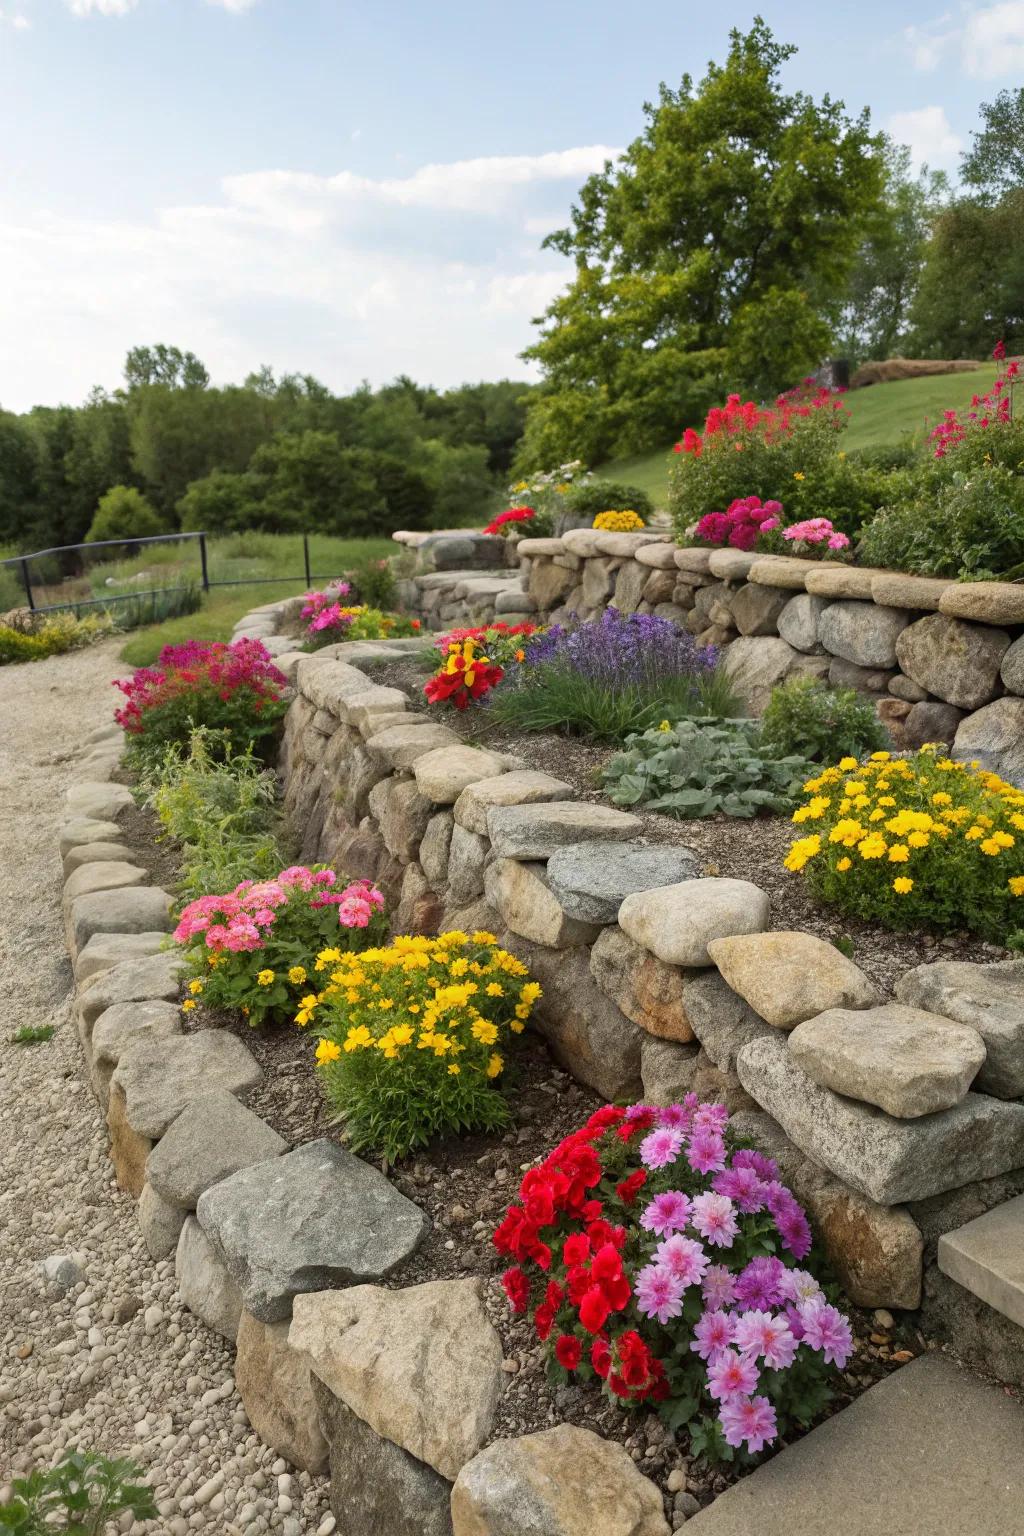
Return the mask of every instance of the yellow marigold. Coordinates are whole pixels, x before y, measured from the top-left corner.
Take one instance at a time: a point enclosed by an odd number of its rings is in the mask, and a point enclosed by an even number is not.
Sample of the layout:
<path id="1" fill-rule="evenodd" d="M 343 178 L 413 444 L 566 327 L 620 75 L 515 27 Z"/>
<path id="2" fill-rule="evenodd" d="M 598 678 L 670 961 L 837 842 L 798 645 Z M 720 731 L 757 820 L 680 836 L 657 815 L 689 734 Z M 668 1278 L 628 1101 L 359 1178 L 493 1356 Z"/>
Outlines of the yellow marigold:
<path id="1" fill-rule="evenodd" d="M 982 840 L 980 844 L 981 851 L 989 856 L 998 856 L 1002 850 L 1000 844 L 993 836 Z"/>
<path id="2" fill-rule="evenodd" d="M 809 837 L 796 840 L 785 857 L 784 862 L 785 867 L 794 872 L 799 872 L 811 858 L 815 857 L 820 852 L 821 844 L 821 837 L 816 834 Z"/>
<path id="3" fill-rule="evenodd" d="M 307 973 L 304 967 L 300 965 L 296 965 L 289 968 L 288 973 L 288 980 L 294 985 L 301 985 L 307 980 Z"/>
<path id="4" fill-rule="evenodd" d="M 851 798 L 864 795 L 866 788 L 865 784 L 857 780 L 848 780 L 844 786 L 844 793 Z"/>
<path id="5" fill-rule="evenodd" d="M 929 837 L 926 833 L 919 831 L 911 831 L 907 837 L 907 841 L 910 846 L 916 848 L 926 848 L 929 844 Z"/>
<path id="6" fill-rule="evenodd" d="M 661 732 L 664 733 L 670 732 L 672 728 L 669 720 L 663 719 L 659 724 L 657 729 Z"/>
<path id="7" fill-rule="evenodd" d="M 870 761 L 878 763 L 888 763 L 891 759 L 891 753 L 887 751 L 878 751 L 870 754 Z"/>
<path id="8" fill-rule="evenodd" d="M 839 859 L 836 865 L 837 872 L 847 872 L 852 866 L 852 861 L 848 856 L 844 856 Z"/>
<path id="9" fill-rule="evenodd" d="M 984 835 L 984 830 L 981 826 L 975 825 L 971 825 L 964 834 L 966 840 L 975 841 L 981 839 Z"/>
<path id="10" fill-rule="evenodd" d="M 315 1057 L 318 1065 L 323 1065 L 340 1059 L 341 1050 L 335 1042 L 327 1039 L 320 1039 L 316 1048 Z"/>
<path id="11" fill-rule="evenodd" d="M 899 894 L 907 894 L 913 889 L 914 881 L 908 877 L 902 876 L 896 878 L 893 882 L 893 889 Z"/>
<path id="12" fill-rule="evenodd" d="M 498 1037 L 498 1030 L 496 1025 L 489 1021 L 479 1018 L 471 1024 L 471 1033 L 476 1040 L 485 1045 L 493 1045 Z"/>
<path id="13" fill-rule="evenodd" d="M 621 532 L 636 531 L 645 527 L 644 521 L 632 508 L 622 510 L 610 510 L 599 513 L 593 519 L 592 528 L 603 531 L 616 531 Z"/>
<path id="14" fill-rule="evenodd" d="M 491 1079 L 495 1078 L 502 1072 L 504 1063 L 500 1054 L 493 1052 L 488 1061 L 486 1072 L 487 1077 Z"/>
<path id="15" fill-rule="evenodd" d="M 195 999 L 189 998 L 184 1001 L 181 1005 L 182 1012 L 188 1012 L 194 1010 L 197 1006 Z"/>
<path id="16" fill-rule="evenodd" d="M 938 806 L 950 806 L 952 803 L 952 796 L 943 791 L 935 792 L 931 797 L 931 803 Z"/>
<path id="17" fill-rule="evenodd" d="M 461 1069 L 457 1063 L 450 1063 L 447 1068 L 447 1073 L 454 1076 L 460 1074 Z"/>
<path id="18" fill-rule="evenodd" d="M 262 969 L 257 976 L 257 982 L 262 988 L 271 985 L 275 979 L 275 972 L 271 969 Z"/>
<path id="19" fill-rule="evenodd" d="M 910 850 L 905 844 L 897 843 L 891 846 L 888 853 L 888 861 L 895 863 L 904 863 L 908 861 L 910 857 Z"/>
<path id="20" fill-rule="evenodd" d="M 189 983 L 189 990 L 191 994 L 198 995 L 202 993 L 204 989 L 204 985 L 202 981 L 196 978 Z"/>
<path id="21" fill-rule="evenodd" d="M 839 769 L 846 771 L 853 770 L 858 767 L 858 760 L 854 757 L 849 756 L 841 758 L 838 765 Z"/>
<path id="22" fill-rule="evenodd" d="M 373 1045 L 373 1037 L 369 1029 L 365 1026 L 355 1026 L 348 1030 L 344 1044 L 345 1053 L 351 1053 L 362 1048 L 368 1048 Z"/>
<path id="23" fill-rule="evenodd" d="M 1013 896 L 1024 896 L 1024 875 L 1020 876 L 1011 877 L 1008 882 L 1008 886 Z"/>
<path id="24" fill-rule="evenodd" d="M 883 857 L 887 850 L 887 845 L 884 839 L 876 834 L 872 834 L 862 839 L 858 846 L 858 852 L 863 859 L 870 860 Z"/>
<path id="25" fill-rule="evenodd" d="M 504 996 L 504 990 L 500 983 L 496 982 L 489 982 L 485 989 L 486 995 L 492 997 L 500 997 Z"/>
<path id="26" fill-rule="evenodd" d="M 996 842 L 1001 848 L 1009 848 L 1014 846 L 1015 840 L 1012 835 L 1000 830 L 996 830 L 992 835 L 992 840 Z"/>

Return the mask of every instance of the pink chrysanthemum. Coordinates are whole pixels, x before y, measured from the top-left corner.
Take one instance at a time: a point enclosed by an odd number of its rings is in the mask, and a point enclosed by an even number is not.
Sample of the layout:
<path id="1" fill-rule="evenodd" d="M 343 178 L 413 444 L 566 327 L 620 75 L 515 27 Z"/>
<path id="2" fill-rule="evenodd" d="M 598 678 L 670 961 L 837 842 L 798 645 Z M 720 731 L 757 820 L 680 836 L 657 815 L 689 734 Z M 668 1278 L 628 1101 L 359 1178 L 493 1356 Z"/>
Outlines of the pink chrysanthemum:
<path id="1" fill-rule="evenodd" d="M 733 1342 L 734 1332 L 734 1321 L 726 1312 L 707 1310 L 694 1327 L 694 1338 L 690 1345 L 691 1351 L 696 1352 L 704 1361 L 712 1361 Z"/>
<path id="2" fill-rule="evenodd" d="M 793 1361 L 798 1345 L 786 1321 L 765 1311 L 751 1310 L 742 1314 L 735 1322 L 735 1344 L 743 1355 L 762 1358 L 770 1369 L 779 1370 L 787 1368 Z"/>
<path id="3" fill-rule="evenodd" d="M 712 1129 L 693 1133 L 689 1141 L 687 1152 L 687 1159 L 693 1171 L 702 1173 L 715 1172 L 724 1169 L 726 1162 L 725 1142 L 722 1136 Z"/>
<path id="4" fill-rule="evenodd" d="M 640 1159 L 646 1167 L 653 1170 L 667 1166 L 675 1161 L 681 1152 L 683 1144 L 683 1135 L 681 1131 L 668 1128 L 659 1128 L 649 1133 L 640 1144 L 639 1151 Z"/>
<path id="5" fill-rule="evenodd" d="M 745 1444 L 751 1453 L 757 1453 L 776 1438 L 777 1428 L 775 1409 L 766 1397 L 758 1396 L 751 1399 L 732 1397 L 722 1404 L 719 1415 L 726 1443 L 734 1447 Z"/>
<path id="6" fill-rule="evenodd" d="M 635 1278 L 635 1298 L 637 1307 L 643 1316 L 656 1318 L 663 1326 L 681 1314 L 685 1284 L 682 1279 L 661 1265 L 651 1264 L 641 1270 Z"/>
<path id="7" fill-rule="evenodd" d="M 751 1359 L 741 1356 L 733 1348 L 726 1348 L 710 1363 L 707 1373 L 708 1390 L 711 1397 L 723 1404 L 736 1397 L 747 1397 L 756 1388 L 759 1378 L 757 1367 Z"/>
<path id="8" fill-rule="evenodd" d="M 733 1203 L 726 1197 L 713 1191 L 696 1196 L 692 1201 L 690 1219 L 691 1224 L 712 1246 L 730 1248 L 739 1230 Z"/>
<path id="9" fill-rule="evenodd" d="M 711 1310 L 717 1310 L 733 1304 L 737 1299 L 734 1276 L 725 1265 L 712 1265 L 707 1269 L 702 1282 L 702 1293 L 706 1306 Z"/>
<path id="10" fill-rule="evenodd" d="M 687 1222 L 690 1211 L 690 1200 L 683 1192 L 670 1190 L 656 1196 L 645 1209 L 640 1218 L 640 1225 L 660 1237 L 683 1230 Z"/>
<path id="11" fill-rule="evenodd" d="M 841 1369 L 845 1367 L 853 1351 L 852 1332 L 849 1322 L 837 1309 L 824 1301 L 815 1300 L 799 1304 L 798 1311 L 804 1334 L 804 1342 L 812 1348 L 821 1352 L 825 1360 Z"/>
<path id="12" fill-rule="evenodd" d="M 679 1234 L 675 1234 L 660 1243 L 653 1254 L 655 1262 L 667 1269 L 688 1287 L 701 1281 L 708 1267 L 708 1259 L 701 1244 L 695 1240 Z"/>

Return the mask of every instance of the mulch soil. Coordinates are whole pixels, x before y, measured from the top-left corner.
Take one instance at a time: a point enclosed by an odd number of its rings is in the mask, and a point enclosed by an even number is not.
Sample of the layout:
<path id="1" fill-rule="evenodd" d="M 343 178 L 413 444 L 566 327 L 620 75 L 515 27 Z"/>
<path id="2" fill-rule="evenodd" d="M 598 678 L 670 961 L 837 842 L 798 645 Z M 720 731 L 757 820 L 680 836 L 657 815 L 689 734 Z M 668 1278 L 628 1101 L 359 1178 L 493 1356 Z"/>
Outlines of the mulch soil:
<path id="1" fill-rule="evenodd" d="M 701 857 L 703 874 L 752 880 L 770 895 L 773 928 L 801 930 L 852 948 L 852 959 L 889 996 L 900 976 L 912 967 L 939 960 L 987 962 L 1007 957 L 1009 952 L 967 933 L 929 934 L 917 930 L 899 933 L 818 907 L 804 878 L 785 869 L 782 862 L 795 834 L 787 816 L 756 817 L 748 821 L 723 816 L 682 820 L 639 807 L 629 808 L 643 822 L 643 835 L 656 843 L 689 846 Z M 443 712 L 443 722 L 475 745 L 527 757 L 530 768 L 547 772 L 571 785 L 579 799 L 610 805 L 600 788 L 600 772 L 617 748 L 551 733 L 513 735 L 487 729 L 485 708 L 460 712 L 452 709 Z M 416 702 L 428 673 L 414 656 L 394 660 L 367 660 L 359 663 L 377 682 L 405 689 Z"/>

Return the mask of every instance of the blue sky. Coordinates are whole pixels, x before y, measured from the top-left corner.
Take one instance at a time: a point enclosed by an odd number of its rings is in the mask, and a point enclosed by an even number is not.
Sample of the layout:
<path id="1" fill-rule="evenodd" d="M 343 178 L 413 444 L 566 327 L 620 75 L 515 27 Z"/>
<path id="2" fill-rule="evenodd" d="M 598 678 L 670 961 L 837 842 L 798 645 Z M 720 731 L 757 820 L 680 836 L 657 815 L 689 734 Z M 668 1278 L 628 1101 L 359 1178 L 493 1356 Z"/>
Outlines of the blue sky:
<path id="1" fill-rule="evenodd" d="M 641 129 L 643 101 L 724 53 L 729 26 L 747 27 L 755 10 L 664 0 L 520 0 L 516 6 L 485 0 L 0 0 L 0 406 L 79 401 L 93 384 L 115 387 L 128 345 L 162 340 L 198 351 L 219 383 L 240 378 L 253 367 L 311 371 L 338 390 L 404 373 L 443 386 L 474 378 L 529 375 L 516 355 L 531 338 L 530 322 L 569 275 L 566 262 L 538 248 L 543 234 L 563 222 L 580 181 Z M 800 48 L 785 72 L 788 86 L 840 97 L 936 166 L 953 169 L 977 122 L 977 104 L 1024 77 L 1024 0 L 966 6 L 862 0 L 856 7 L 792 0 L 758 7 L 778 36 Z"/>

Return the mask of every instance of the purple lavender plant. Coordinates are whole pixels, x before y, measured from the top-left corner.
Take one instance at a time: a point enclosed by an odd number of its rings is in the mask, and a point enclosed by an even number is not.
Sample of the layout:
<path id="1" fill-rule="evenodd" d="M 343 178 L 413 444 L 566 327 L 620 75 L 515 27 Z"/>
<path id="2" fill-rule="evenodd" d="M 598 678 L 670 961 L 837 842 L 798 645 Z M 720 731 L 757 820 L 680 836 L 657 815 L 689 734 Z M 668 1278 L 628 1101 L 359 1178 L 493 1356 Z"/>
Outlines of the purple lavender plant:
<path id="1" fill-rule="evenodd" d="M 670 621 L 651 614 L 623 614 L 613 606 L 605 609 L 597 621 L 552 626 L 526 647 L 525 670 L 563 657 L 582 678 L 614 687 L 633 685 L 651 688 L 689 676 L 695 682 L 713 673 L 718 661 L 718 650 L 712 646 L 700 647 L 694 638 Z"/>

